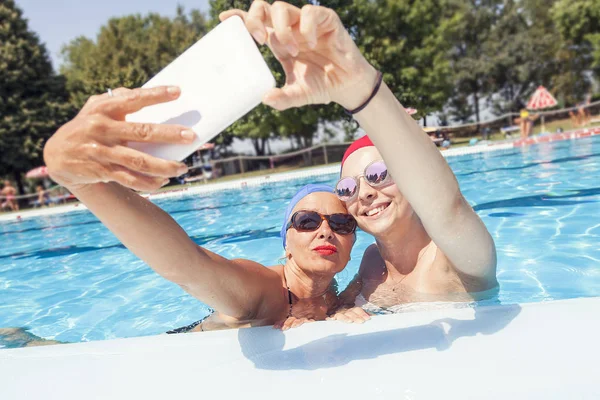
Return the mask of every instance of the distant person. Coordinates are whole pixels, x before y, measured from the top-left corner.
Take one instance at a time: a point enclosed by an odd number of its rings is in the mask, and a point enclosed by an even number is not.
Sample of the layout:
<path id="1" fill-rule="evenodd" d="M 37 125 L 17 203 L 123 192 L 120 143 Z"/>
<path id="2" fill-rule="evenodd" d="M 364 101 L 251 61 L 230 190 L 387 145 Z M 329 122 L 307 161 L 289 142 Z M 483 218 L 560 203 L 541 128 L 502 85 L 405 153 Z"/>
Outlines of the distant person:
<path id="1" fill-rule="evenodd" d="M 445 150 L 447 150 L 451 145 L 451 141 L 450 141 L 448 133 L 444 130 L 440 130 L 442 131 L 438 131 L 438 138 L 439 136 L 442 140 L 440 147 Z"/>
<path id="2" fill-rule="evenodd" d="M 432 131 L 427 133 L 429 137 L 436 146 L 439 146 L 439 141 L 437 140 L 437 136 L 435 131 Z"/>
<path id="3" fill-rule="evenodd" d="M 521 139 L 524 139 L 530 136 L 533 126 L 535 120 L 539 119 L 539 114 L 530 114 L 527 109 L 522 109 L 520 113 L 520 118 L 515 119 L 515 123 L 520 125 L 520 131 Z"/>
<path id="4" fill-rule="evenodd" d="M 577 127 L 581 126 L 580 117 L 577 109 L 575 109 L 568 112 L 573 126 L 576 127 Z"/>
<path id="5" fill-rule="evenodd" d="M 588 107 L 591 103 L 591 94 L 588 94 L 583 102 L 579 103 L 577 106 L 577 110 L 579 117 L 580 124 L 583 126 L 587 125 L 590 123 L 591 117 Z"/>
<path id="6" fill-rule="evenodd" d="M 491 133 L 491 129 L 487 126 L 482 129 L 482 139 L 487 141 L 488 140 Z"/>
<path id="7" fill-rule="evenodd" d="M 591 118 L 591 114 L 589 112 L 588 107 L 591 103 L 591 94 L 588 94 L 583 102 L 576 104 L 573 110 L 569 111 L 569 115 L 572 122 L 573 126 L 577 127 L 584 126 L 590 123 Z"/>
<path id="8" fill-rule="evenodd" d="M 19 206 L 16 198 L 17 192 L 16 188 L 14 188 L 9 180 L 5 180 L 4 185 L 2 191 L 0 191 L 0 195 L 2 196 L 3 201 L 1 205 L 1 209 L 9 208 L 13 211 L 19 211 Z"/>
<path id="9" fill-rule="evenodd" d="M 49 205 L 51 202 L 50 197 L 48 192 L 43 189 L 42 185 L 37 185 L 36 190 L 36 192 L 38 196 L 37 200 L 34 204 L 41 207 L 44 206 Z"/>

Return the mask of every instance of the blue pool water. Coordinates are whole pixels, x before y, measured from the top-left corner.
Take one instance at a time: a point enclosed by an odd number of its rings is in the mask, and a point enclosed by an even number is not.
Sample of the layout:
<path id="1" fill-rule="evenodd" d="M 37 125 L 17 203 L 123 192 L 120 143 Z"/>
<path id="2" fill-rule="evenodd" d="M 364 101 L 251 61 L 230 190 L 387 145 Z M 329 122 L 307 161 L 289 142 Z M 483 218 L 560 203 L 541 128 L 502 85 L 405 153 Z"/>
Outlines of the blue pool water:
<path id="1" fill-rule="evenodd" d="M 208 313 L 207 308 L 176 286 L 159 277 L 121 245 L 117 239 L 87 211 L 71 213 L 0 224 L 0 327 L 27 327 L 35 334 L 44 338 L 73 342 L 157 334 L 196 321 Z M 498 275 L 501 287 L 498 300 L 502 303 L 533 302 L 600 295 L 600 137 L 560 142 L 447 159 L 459 180 L 463 193 L 482 218 L 495 239 L 498 252 Z M 248 258 L 272 266 L 283 253 L 278 233 L 286 203 L 299 187 L 309 182 L 335 183 L 336 175 L 316 179 L 298 180 L 239 190 L 156 201 L 169 212 L 197 243 L 226 257 Z M 366 234 L 360 231 L 349 267 L 338 276 L 341 288 L 345 286 L 357 270 L 363 250 L 374 241 Z"/>

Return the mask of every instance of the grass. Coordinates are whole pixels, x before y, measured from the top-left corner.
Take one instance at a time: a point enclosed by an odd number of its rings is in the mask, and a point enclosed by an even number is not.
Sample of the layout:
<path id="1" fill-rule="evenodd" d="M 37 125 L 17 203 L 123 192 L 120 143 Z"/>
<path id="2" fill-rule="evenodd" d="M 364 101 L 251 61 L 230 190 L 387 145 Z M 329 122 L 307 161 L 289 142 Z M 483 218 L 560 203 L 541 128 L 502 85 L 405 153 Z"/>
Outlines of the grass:
<path id="1" fill-rule="evenodd" d="M 555 133 L 558 128 L 562 128 L 563 131 L 567 131 L 579 128 L 580 127 L 575 126 L 570 119 L 565 119 L 563 120 L 558 120 L 546 123 L 545 124 L 545 131 L 548 132 Z M 541 119 L 536 120 L 532 134 L 535 135 L 541 133 Z"/>

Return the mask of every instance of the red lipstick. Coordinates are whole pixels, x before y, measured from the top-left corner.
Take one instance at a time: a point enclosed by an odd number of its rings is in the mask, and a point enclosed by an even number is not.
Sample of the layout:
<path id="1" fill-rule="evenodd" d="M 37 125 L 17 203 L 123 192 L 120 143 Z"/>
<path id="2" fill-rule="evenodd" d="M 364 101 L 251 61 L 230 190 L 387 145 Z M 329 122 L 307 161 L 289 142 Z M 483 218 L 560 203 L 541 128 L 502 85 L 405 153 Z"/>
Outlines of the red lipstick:
<path id="1" fill-rule="evenodd" d="M 327 256 L 337 253 L 337 249 L 335 246 L 331 245 L 323 245 L 315 248 L 313 250 L 320 254 L 320 255 Z"/>

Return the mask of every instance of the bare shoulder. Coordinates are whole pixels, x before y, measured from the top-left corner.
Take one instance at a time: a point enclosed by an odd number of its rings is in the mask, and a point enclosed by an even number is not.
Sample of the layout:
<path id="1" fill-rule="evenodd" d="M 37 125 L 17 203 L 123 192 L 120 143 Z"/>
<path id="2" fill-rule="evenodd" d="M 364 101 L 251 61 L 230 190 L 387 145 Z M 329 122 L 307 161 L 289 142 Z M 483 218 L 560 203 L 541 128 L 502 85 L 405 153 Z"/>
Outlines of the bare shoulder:
<path id="1" fill-rule="evenodd" d="M 258 274 L 267 278 L 275 279 L 280 276 L 280 272 L 281 266 L 272 266 L 268 267 L 260 263 L 251 260 L 245 259 L 234 259 L 230 261 L 238 267 L 252 272 Z"/>
<path id="2" fill-rule="evenodd" d="M 372 244 L 364 251 L 359 271 L 360 276 L 366 279 L 373 279 L 380 278 L 385 272 L 385 264 L 383 259 L 376 244 Z"/>

